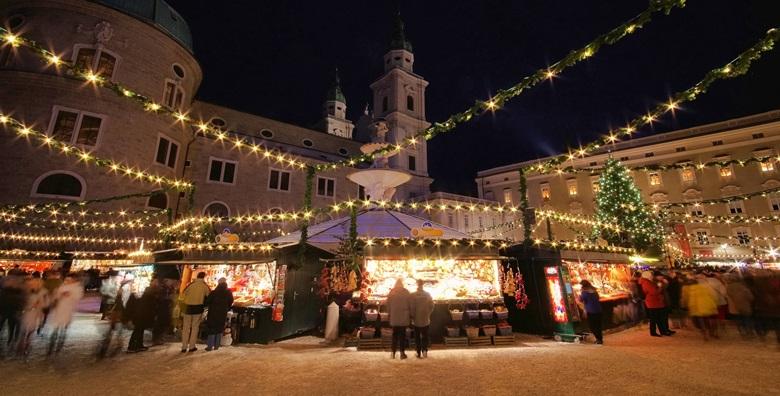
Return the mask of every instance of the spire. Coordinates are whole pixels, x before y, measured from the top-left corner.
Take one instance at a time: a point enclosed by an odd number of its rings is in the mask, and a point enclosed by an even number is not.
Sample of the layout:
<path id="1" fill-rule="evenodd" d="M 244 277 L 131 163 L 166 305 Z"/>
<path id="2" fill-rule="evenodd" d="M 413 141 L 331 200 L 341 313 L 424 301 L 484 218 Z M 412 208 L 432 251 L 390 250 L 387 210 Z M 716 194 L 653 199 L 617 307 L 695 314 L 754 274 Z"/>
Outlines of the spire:
<path id="1" fill-rule="evenodd" d="M 398 49 L 406 50 L 410 52 L 414 52 L 412 46 L 410 42 L 406 40 L 404 28 L 404 24 L 401 18 L 400 11 L 396 14 L 396 19 L 394 29 L 391 40 L 390 46 L 390 50 L 400 50 Z"/>
<path id="2" fill-rule="evenodd" d="M 329 90 L 327 96 L 326 101 L 338 101 L 346 104 L 346 100 L 340 86 L 340 80 L 338 72 L 338 68 L 335 68 L 335 74 L 333 84 Z"/>

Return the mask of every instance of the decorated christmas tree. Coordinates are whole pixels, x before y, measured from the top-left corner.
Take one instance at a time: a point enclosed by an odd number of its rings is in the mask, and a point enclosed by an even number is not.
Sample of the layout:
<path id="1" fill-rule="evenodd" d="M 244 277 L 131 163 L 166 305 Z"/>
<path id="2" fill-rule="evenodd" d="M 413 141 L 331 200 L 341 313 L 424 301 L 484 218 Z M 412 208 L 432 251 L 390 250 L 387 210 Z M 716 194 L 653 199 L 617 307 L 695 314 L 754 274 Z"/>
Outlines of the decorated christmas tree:
<path id="1" fill-rule="evenodd" d="M 605 168 L 599 180 L 599 189 L 596 199 L 596 218 L 599 223 L 615 224 L 619 227 L 619 231 L 598 226 L 594 226 L 594 236 L 601 238 L 612 244 L 627 247 L 632 247 L 640 251 L 658 251 L 663 241 L 663 230 L 660 220 L 643 202 L 640 191 L 636 186 L 627 168 L 614 158 L 609 158 L 605 164 Z"/>

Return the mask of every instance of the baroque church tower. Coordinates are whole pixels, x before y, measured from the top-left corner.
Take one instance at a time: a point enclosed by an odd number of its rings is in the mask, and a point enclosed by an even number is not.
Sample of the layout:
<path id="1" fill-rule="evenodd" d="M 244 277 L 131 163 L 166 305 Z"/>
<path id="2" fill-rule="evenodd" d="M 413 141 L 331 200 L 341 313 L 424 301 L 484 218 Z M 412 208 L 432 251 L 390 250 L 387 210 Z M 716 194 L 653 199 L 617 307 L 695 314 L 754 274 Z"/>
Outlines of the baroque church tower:
<path id="1" fill-rule="evenodd" d="M 425 89 L 429 83 L 422 77 L 413 72 L 414 55 L 411 43 L 406 39 L 402 20 L 398 14 L 389 50 L 384 56 L 384 74 L 369 87 L 373 90 L 374 118 L 384 119 L 389 127 L 388 142 L 402 142 L 430 126 L 425 117 Z M 427 158 L 427 142 L 423 139 L 418 139 L 417 143 L 404 149 L 398 154 L 389 159 L 390 168 L 407 170 L 413 177 L 409 182 L 399 187 L 395 199 L 405 199 L 423 196 L 429 193 L 432 180 L 428 175 Z"/>
<path id="2" fill-rule="evenodd" d="M 336 70 L 334 82 L 327 95 L 323 108 L 323 114 L 324 118 L 321 125 L 326 133 L 349 139 L 352 139 L 353 135 L 354 124 L 346 118 L 346 100 L 340 86 L 340 80 L 338 74 L 338 70 Z"/>

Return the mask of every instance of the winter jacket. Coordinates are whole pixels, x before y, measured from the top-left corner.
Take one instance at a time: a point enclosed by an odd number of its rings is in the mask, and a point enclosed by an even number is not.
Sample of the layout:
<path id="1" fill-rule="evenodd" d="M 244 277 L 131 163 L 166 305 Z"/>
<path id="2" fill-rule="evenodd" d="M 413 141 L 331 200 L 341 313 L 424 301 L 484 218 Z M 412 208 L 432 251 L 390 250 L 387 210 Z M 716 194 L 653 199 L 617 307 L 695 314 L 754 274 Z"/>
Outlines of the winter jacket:
<path id="1" fill-rule="evenodd" d="M 717 314 L 717 301 L 713 290 L 705 283 L 698 282 L 694 284 L 684 286 L 683 291 L 683 304 L 688 310 L 689 315 L 693 317 L 707 317 Z"/>
<path id="2" fill-rule="evenodd" d="M 183 302 L 186 306 L 185 310 L 185 314 L 201 314 L 204 310 L 204 305 L 206 298 L 210 292 L 209 288 L 203 279 L 194 279 L 185 289 L 182 295 Z"/>
<path id="3" fill-rule="evenodd" d="M 727 293 L 726 286 L 718 279 L 714 277 L 707 277 L 705 279 L 710 288 L 711 287 L 715 294 L 716 298 L 716 302 L 718 306 L 727 305 Z"/>
<path id="4" fill-rule="evenodd" d="M 430 325 L 430 318 L 434 308 L 434 304 L 431 295 L 427 292 L 423 290 L 418 290 L 410 295 L 411 299 L 411 310 L 414 326 L 419 327 L 425 327 Z"/>
<path id="5" fill-rule="evenodd" d="M 597 291 L 593 288 L 582 288 L 579 299 L 583 303 L 586 313 L 590 314 L 594 314 L 601 313 L 602 309 L 599 296 Z"/>
<path id="6" fill-rule="evenodd" d="M 401 326 L 409 326 L 411 321 L 411 296 L 409 291 L 404 288 L 397 289 L 393 288 L 389 293 L 386 304 L 388 309 L 390 326 L 396 327 Z"/>
<path id="7" fill-rule="evenodd" d="M 49 300 L 49 292 L 45 289 L 41 288 L 41 289 L 28 293 L 25 307 L 21 316 L 21 330 L 23 334 L 36 330 L 40 325 L 44 318 L 44 314 L 43 310 L 48 306 Z"/>
<path id="8" fill-rule="evenodd" d="M 63 283 L 60 287 L 56 289 L 52 297 L 52 301 L 53 307 L 50 312 L 47 323 L 54 328 L 59 328 L 66 327 L 71 323 L 73 315 L 75 312 L 78 304 L 84 294 L 84 287 L 81 282 L 76 281 L 69 283 Z"/>
<path id="9" fill-rule="evenodd" d="M 753 294 L 743 281 L 735 281 L 728 284 L 727 289 L 729 312 L 734 315 L 743 315 L 748 316 L 752 315 L 754 298 Z"/>
<path id="10" fill-rule="evenodd" d="M 113 276 L 109 276 L 107 279 L 102 280 L 100 290 L 101 295 L 105 298 L 106 305 L 113 305 L 115 301 L 117 294 L 119 290 L 119 283 L 117 277 Z"/>
<path id="11" fill-rule="evenodd" d="M 652 309 L 665 308 L 665 303 L 664 299 L 663 288 L 658 286 L 654 281 L 651 281 L 645 278 L 640 278 L 639 282 L 643 292 L 645 296 L 645 304 L 648 309 Z"/>
<path id="12" fill-rule="evenodd" d="M 220 284 L 211 292 L 207 298 L 207 302 L 208 312 L 206 322 L 208 334 L 220 334 L 224 331 L 227 314 L 233 303 L 233 297 L 232 292 L 228 289 L 226 284 Z"/>

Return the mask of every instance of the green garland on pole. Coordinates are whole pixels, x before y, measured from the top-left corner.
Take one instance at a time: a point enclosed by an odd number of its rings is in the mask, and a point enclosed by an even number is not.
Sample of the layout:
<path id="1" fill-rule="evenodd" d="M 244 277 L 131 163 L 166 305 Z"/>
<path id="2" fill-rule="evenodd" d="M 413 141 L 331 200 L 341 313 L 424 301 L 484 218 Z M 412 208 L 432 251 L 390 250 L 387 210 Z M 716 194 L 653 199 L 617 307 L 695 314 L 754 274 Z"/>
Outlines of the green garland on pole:
<path id="1" fill-rule="evenodd" d="M 307 166 L 306 172 L 305 192 L 303 206 L 303 211 L 306 212 L 310 211 L 312 204 L 312 199 L 313 181 L 316 174 L 316 169 L 312 166 Z M 308 234 L 309 219 L 305 218 L 301 224 L 301 231 L 298 254 L 299 258 L 298 263 L 299 267 L 303 265 L 307 248 Z"/>
<path id="2" fill-rule="evenodd" d="M 527 246 L 531 245 L 531 220 L 529 211 L 529 204 L 527 194 L 527 180 L 524 169 L 520 167 L 519 172 L 519 183 L 520 205 L 520 210 L 522 218 L 523 230 L 523 244 Z"/>

